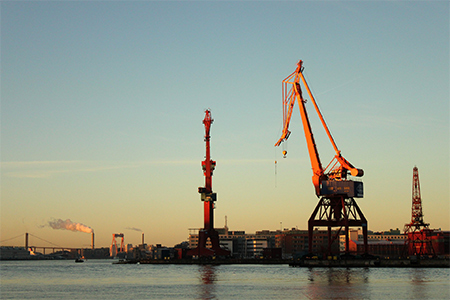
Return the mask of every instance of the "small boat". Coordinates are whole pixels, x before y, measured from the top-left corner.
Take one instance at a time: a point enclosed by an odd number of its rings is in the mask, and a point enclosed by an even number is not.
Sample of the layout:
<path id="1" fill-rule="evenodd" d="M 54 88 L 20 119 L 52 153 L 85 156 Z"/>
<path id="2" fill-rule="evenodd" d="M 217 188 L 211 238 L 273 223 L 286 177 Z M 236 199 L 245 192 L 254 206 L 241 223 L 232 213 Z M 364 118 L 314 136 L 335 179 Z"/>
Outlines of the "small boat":
<path id="1" fill-rule="evenodd" d="M 85 261 L 81 258 L 78 258 L 74 261 L 77 263 L 81 263 Z"/>

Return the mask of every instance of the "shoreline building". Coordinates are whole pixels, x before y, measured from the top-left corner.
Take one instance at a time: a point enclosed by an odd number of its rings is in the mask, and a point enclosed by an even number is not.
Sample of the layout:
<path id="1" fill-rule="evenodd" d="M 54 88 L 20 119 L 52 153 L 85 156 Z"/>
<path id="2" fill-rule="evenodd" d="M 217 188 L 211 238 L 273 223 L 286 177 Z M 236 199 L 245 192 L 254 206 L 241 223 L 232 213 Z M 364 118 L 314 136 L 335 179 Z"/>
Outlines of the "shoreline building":
<path id="1" fill-rule="evenodd" d="M 238 258 L 261 258 L 264 254 L 265 249 L 275 248 L 276 240 L 276 236 L 282 232 L 280 231 L 274 231 L 264 230 L 249 234 L 244 231 L 230 231 L 226 225 L 224 228 L 214 228 L 219 233 L 220 247 L 231 252 L 231 256 Z M 198 229 L 189 229 L 190 231 L 188 239 L 190 249 L 197 248 L 199 238 Z M 211 244 L 208 239 L 206 246 L 210 248 Z"/>
<path id="2" fill-rule="evenodd" d="M 244 231 L 230 231 L 226 226 L 223 228 L 214 229 L 219 232 L 220 246 L 225 249 L 231 251 L 231 255 L 236 258 L 260 258 L 278 253 L 275 249 L 281 250 L 281 257 L 287 259 L 308 254 L 308 230 L 300 230 L 296 228 L 272 231 L 268 230 L 257 231 L 254 233 L 247 233 Z M 328 231 L 316 229 L 313 236 L 313 252 L 319 254 L 326 253 L 328 246 Z M 198 243 L 198 229 L 190 229 L 188 241 L 191 249 L 197 247 Z M 332 249 L 333 253 L 339 253 L 339 239 L 337 238 L 332 244 Z M 337 231 L 332 231 L 332 235 L 336 237 Z M 209 240 L 206 247 L 210 246 Z"/>
<path id="3" fill-rule="evenodd" d="M 293 258 L 298 258 L 309 253 L 309 237 L 308 230 L 301 230 L 295 228 L 289 229 L 285 229 L 276 236 L 276 247 L 281 248 L 282 250 L 282 257 L 286 259 Z M 316 228 L 313 235 L 312 249 L 314 254 L 325 255 L 328 249 L 328 230 L 320 230 Z M 339 253 L 339 239 L 336 238 L 331 244 L 331 253 Z M 332 237 L 336 236 L 337 231 L 332 229 L 331 234 Z"/>
<path id="4" fill-rule="evenodd" d="M 231 231 L 226 227 L 215 229 L 219 232 L 220 246 L 230 251 L 232 256 L 236 258 L 257 258 L 266 257 L 274 249 L 281 251 L 281 257 L 285 259 L 295 258 L 299 258 L 309 253 L 308 244 L 308 230 L 300 230 L 295 228 L 272 231 L 268 230 L 257 231 L 254 233 L 247 233 L 244 231 Z M 395 258 L 407 256 L 408 252 L 406 248 L 406 242 L 407 238 L 398 228 L 379 232 L 368 231 L 368 254 L 388 258 Z M 434 230 L 431 239 L 435 255 L 449 255 L 450 249 L 450 232 L 446 231 Z M 328 251 L 329 240 L 328 230 L 323 230 L 315 229 L 313 237 L 313 254 L 324 257 Z M 355 255 L 360 255 L 364 254 L 363 232 L 361 228 L 357 228 L 349 231 L 349 246 L 350 254 Z M 341 234 L 336 230 L 332 230 L 331 237 L 335 239 L 331 244 L 331 252 L 334 257 L 345 253 L 345 235 Z M 198 229 L 190 229 L 189 240 L 189 248 L 195 248 L 198 243 Z M 210 244 L 208 240 L 207 247 Z"/>
<path id="5" fill-rule="evenodd" d="M 389 257 L 400 257 L 404 255 L 406 237 L 398 228 L 394 230 L 392 228 L 388 231 L 378 232 L 368 231 L 368 253 L 372 255 L 388 258 Z M 364 254 L 362 230 L 360 228 L 355 230 L 350 230 L 349 234 L 350 242 L 349 248 L 351 254 L 356 255 L 360 255 Z M 345 235 L 340 235 L 340 249 L 342 253 L 345 249 Z"/>
<path id="6" fill-rule="evenodd" d="M 416 255 L 416 253 L 420 253 L 419 250 L 411 249 L 411 244 L 408 245 L 408 236 L 406 235 L 397 228 L 396 230 L 390 229 L 389 231 L 375 232 L 369 232 L 368 237 L 368 244 L 369 254 L 386 258 L 392 258 L 405 257 L 411 255 Z M 427 237 L 426 238 L 430 240 L 430 246 L 433 249 L 429 249 L 427 253 L 430 253 L 430 256 L 445 256 L 450 254 L 450 231 L 432 230 L 426 230 Z M 356 255 L 360 255 L 364 253 L 361 230 L 352 230 L 350 233 L 350 252 Z M 341 235 L 340 238 L 340 250 L 343 251 L 344 247 L 345 236 Z M 423 232 L 419 232 L 415 234 L 423 234 Z"/>

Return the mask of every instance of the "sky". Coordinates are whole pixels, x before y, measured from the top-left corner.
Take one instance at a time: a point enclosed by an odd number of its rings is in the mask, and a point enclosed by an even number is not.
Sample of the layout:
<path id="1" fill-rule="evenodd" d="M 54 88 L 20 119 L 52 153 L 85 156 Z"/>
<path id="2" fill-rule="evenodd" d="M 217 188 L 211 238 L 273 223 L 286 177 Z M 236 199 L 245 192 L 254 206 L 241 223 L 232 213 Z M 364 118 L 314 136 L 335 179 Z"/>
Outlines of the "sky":
<path id="1" fill-rule="evenodd" d="M 205 185 L 201 164 L 205 154 L 203 117 L 209 107 L 214 121 L 211 127 L 211 156 L 217 163 L 212 182 L 216 194 L 215 227 L 224 227 L 226 217 L 229 230 L 255 231 L 288 228 L 307 229 L 307 221 L 318 202 L 311 180 L 312 172 L 297 104 L 290 124 L 291 136 L 283 146 L 274 147 L 282 132 L 281 81 L 295 70 L 298 60 L 303 60 L 304 74 L 342 155 L 355 166 L 364 170 L 364 198 L 356 200 L 368 221 L 369 231 L 384 231 L 404 227 L 411 219 L 413 166 L 418 166 L 424 218 L 431 228 L 450 230 L 449 33 L 449 1 L 1 1 L 1 245 L 24 245 L 24 232 L 30 232 L 30 245 L 41 246 L 89 247 L 90 235 L 86 232 L 56 229 L 50 225 L 69 220 L 94 230 L 97 248 L 110 246 L 113 233 L 125 233 L 125 243 L 140 244 L 143 231 L 146 243 L 172 246 L 188 239 L 189 229 L 203 227 L 203 206 L 196 188 Z M 322 163 L 325 167 L 335 154 L 309 100 L 306 105 Z M 289 152 L 283 159 L 282 150 Z"/>

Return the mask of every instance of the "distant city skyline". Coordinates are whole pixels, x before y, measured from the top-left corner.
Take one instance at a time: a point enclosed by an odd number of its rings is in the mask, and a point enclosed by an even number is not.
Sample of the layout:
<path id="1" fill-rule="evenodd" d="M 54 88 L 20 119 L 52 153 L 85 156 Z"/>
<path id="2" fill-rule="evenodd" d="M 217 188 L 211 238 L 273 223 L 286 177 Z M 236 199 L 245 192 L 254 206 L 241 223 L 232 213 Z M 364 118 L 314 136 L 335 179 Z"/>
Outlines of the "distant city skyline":
<path id="1" fill-rule="evenodd" d="M 425 221 L 433 228 L 450 229 L 449 4 L 445 1 L 263 1 L 224 2 L 220 1 L 178 2 L 152 1 L 1 1 L 1 11 L 1 241 L 29 232 L 59 245 L 77 247 L 90 245 L 90 234 L 52 228 L 48 223 L 60 220 L 83 224 L 95 232 L 97 246 L 110 246 L 113 233 L 124 233 L 127 243 L 138 244 L 144 231 L 146 243 L 171 246 L 188 239 L 189 229 L 203 227 L 203 206 L 196 188 L 205 184 L 200 162 L 204 159 L 204 110 L 210 108 L 214 122 L 211 128 L 211 156 L 217 163 L 211 183 L 216 194 L 215 227 L 223 227 L 227 215 L 230 230 L 276 230 L 281 227 L 307 229 L 307 221 L 318 201 L 311 180 L 312 172 L 298 109 L 294 110 L 290 127 L 292 133 L 284 148 L 274 147 L 282 130 L 281 81 L 294 71 L 299 58 L 303 60 L 306 78 L 343 156 L 364 171 L 364 198 L 357 200 L 368 221 L 368 229 L 374 231 L 402 228 L 411 218 L 412 169 L 418 166 Z M 322 163 L 326 165 L 335 154 L 320 124 L 309 100 L 307 106 Z M 289 151 L 283 159 L 282 150 Z"/>
<path id="2" fill-rule="evenodd" d="M 144 238 L 144 243 L 148 245 L 160 245 L 168 247 L 172 247 L 179 244 L 189 242 L 189 236 L 193 234 L 198 236 L 198 230 L 196 229 L 190 228 L 186 239 L 172 245 L 162 244 L 157 242 L 149 243 L 145 240 L 145 232 L 140 232 L 140 240 L 135 242 L 134 240 L 137 236 L 133 235 L 133 242 L 128 240 L 128 234 L 120 233 L 124 235 L 124 245 L 131 245 L 134 247 L 142 244 L 142 238 Z M 302 228 L 294 227 L 290 228 L 266 229 L 257 230 L 250 232 L 239 229 L 229 229 L 227 226 L 229 232 L 233 234 L 241 233 L 248 235 L 260 234 L 265 232 L 270 233 L 278 232 L 281 233 L 295 231 L 301 231 L 308 232 L 307 228 Z M 28 247 L 47 248 L 70 247 L 66 245 L 56 245 L 50 240 L 46 240 L 41 237 L 28 233 Z M 1 246 L 5 246 L 24 247 L 27 238 L 26 236 L 27 232 L 22 235 L 14 237 L 10 240 L 2 244 Z M 396 231 L 399 231 L 402 236 L 404 231 L 400 228 L 390 228 L 390 229 L 375 231 L 369 230 L 370 235 L 383 233 L 388 235 L 397 234 Z M 90 243 L 89 245 L 85 243 L 82 245 L 75 245 L 69 246 L 75 248 L 85 248 L 89 249 L 92 248 L 92 232 L 88 235 Z M 113 243 L 112 239 L 108 245 L 98 245 L 94 240 L 94 248 L 109 248 Z M 325 228 L 318 228 L 322 233 L 327 231 Z M 350 230 L 362 230 L 359 228 L 355 227 Z M 224 229 L 225 227 L 216 227 L 216 229 Z M 116 242 L 119 240 L 116 236 Z M 76 231 L 75 229 L 70 231 Z M 77 232 L 83 232 L 82 230 Z"/>

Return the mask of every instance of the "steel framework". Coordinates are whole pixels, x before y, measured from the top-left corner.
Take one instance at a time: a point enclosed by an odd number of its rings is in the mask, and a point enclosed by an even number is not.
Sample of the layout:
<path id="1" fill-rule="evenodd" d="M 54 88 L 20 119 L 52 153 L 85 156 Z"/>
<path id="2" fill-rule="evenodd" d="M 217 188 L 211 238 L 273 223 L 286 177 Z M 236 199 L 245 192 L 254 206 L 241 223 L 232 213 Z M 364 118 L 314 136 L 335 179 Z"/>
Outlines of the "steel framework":
<path id="1" fill-rule="evenodd" d="M 332 245 L 339 237 L 343 228 L 344 228 L 346 254 L 349 253 L 349 227 L 362 227 L 363 233 L 363 240 L 365 253 L 367 253 L 368 242 L 367 241 L 367 221 L 364 215 L 354 199 L 345 197 L 344 195 L 339 195 L 332 197 L 322 197 L 319 201 L 308 222 L 308 243 L 309 251 L 312 252 L 313 246 L 313 239 L 314 227 L 328 227 L 328 242 L 327 253 L 332 254 Z M 332 229 L 336 227 L 339 228 L 334 236 L 332 236 Z"/>
<path id="2" fill-rule="evenodd" d="M 432 247 L 431 236 L 432 230 L 429 229 L 429 223 L 425 223 L 423 219 L 422 202 L 421 197 L 419 177 L 418 168 L 414 166 L 413 171 L 412 194 L 412 201 L 411 222 L 406 224 L 405 223 L 404 232 L 407 237 L 405 244 L 409 255 L 416 255 L 418 256 L 431 255 L 435 254 L 433 246 Z"/>

